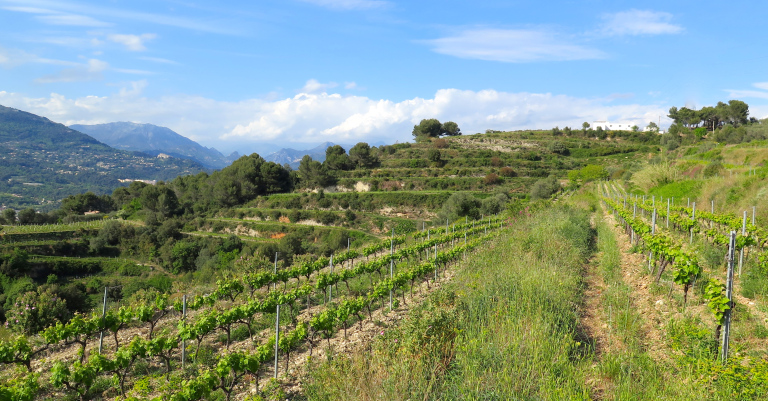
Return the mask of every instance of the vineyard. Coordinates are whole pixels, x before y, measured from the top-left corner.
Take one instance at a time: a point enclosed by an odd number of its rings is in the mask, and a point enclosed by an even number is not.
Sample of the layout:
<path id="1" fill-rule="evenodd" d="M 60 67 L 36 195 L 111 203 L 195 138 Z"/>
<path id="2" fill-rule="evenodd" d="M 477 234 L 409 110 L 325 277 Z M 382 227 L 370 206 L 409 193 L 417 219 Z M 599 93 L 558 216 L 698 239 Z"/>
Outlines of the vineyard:
<path id="1" fill-rule="evenodd" d="M 208 294 L 190 297 L 158 296 L 143 303 L 106 308 L 104 314 L 76 315 L 66 324 L 58 323 L 31 336 L 23 336 L 0 344 L 0 360 L 6 367 L 0 394 L 7 394 L 10 399 L 31 400 L 46 394 L 53 395 L 59 392 L 82 400 L 93 398 L 97 389 L 114 376 L 117 394 L 139 399 L 151 397 L 136 390 L 145 380 L 138 376 L 135 367 L 141 365 L 146 372 L 158 372 L 181 382 L 164 391 L 171 400 L 205 400 L 213 390 L 222 390 L 230 400 L 235 389 L 248 385 L 259 386 L 259 379 L 269 371 L 278 377 L 277 360 L 282 357 L 287 365 L 291 355 L 308 346 L 310 350 L 343 329 L 345 338 L 347 329 L 356 323 L 371 318 L 374 310 L 395 308 L 418 283 L 436 281 L 449 264 L 458 262 L 463 255 L 488 240 L 503 224 L 501 220 L 493 218 L 426 231 L 412 236 L 396 236 L 358 250 L 353 250 L 271 272 L 260 272 L 217 282 L 215 290 Z M 269 320 L 277 322 L 277 332 L 264 328 Z M 204 360 L 201 350 L 213 351 L 217 356 Z M 234 339 L 232 334 L 247 331 L 246 339 Z M 226 334 L 223 342 L 215 338 L 216 333 Z"/>
<path id="2" fill-rule="evenodd" d="M 768 253 L 767 210 L 762 202 L 768 170 L 746 162 L 762 158 L 759 148 L 689 147 L 674 155 L 661 148 L 656 134 L 623 132 L 602 139 L 553 131 L 495 132 L 371 148 L 365 166 L 340 158 L 287 173 L 292 185 L 274 178 L 283 168 L 248 155 L 221 171 L 150 185 L 134 183 L 107 196 L 78 195 L 67 199 L 60 210 L 47 213 L 3 211 L 0 229 L 0 400 L 217 400 L 456 399 L 670 399 L 759 400 L 768 390 Z M 101 209 L 97 219 L 82 213 Z M 715 165 L 704 173 L 702 163 Z"/>

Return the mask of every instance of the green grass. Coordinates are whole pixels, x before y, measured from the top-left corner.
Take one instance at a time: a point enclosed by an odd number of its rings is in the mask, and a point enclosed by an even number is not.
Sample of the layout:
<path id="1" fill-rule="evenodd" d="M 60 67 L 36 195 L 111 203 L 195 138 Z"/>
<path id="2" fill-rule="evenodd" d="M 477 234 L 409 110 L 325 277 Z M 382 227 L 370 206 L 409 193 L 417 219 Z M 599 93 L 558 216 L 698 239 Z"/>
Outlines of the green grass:
<path id="1" fill-rule="evenodd" d="M 678 199 L 691 198 L 695 199 L 699 196 L 703 182 L 696 180 L 683 180 L 652 188 L 648 193 L 652 195 L 661 196 L 665 198 L 673 198 Z"/>
<path id="2" fill-rule="evenodd" d="M 315 365 L 307 376 L 306 397 L 311 400 L 368 399 L 589 399 L 590 393 L 584 379 L 593 355 L 587 341 L 578 330 L 577 306 L 581 288 L 581 266 L 591 249 L 592 233 L 586 213 L 558 208 L 547 212 L 540 218 L 522 222 L 482 253 L 472 256 L 450 285 L 434 294 L 428 301 L 413 311 L 401 326 L 384 330 L 369 352 L 347 356 L 339 355 Z"/>

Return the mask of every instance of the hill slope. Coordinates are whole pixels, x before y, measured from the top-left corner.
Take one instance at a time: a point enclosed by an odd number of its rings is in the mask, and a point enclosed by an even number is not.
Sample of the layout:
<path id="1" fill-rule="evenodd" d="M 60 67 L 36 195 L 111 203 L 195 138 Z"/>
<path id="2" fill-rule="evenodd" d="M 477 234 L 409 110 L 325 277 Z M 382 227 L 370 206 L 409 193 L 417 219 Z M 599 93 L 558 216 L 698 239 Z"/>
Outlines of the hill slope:
<path id="1" fill-rule="evenodd" d="M 193 161 L 175 158 L 159 158 L 141 153 L 116 150 L 87 135 L 39 116 L 11 108 L 0 106 L 0 205 L 17 208 L 46 205 L 52 207 L 60 200 L 69 195 L 90 191 L 106 193 L 121 185 L 120 179 L 168 180 L 183 174 L 191 174 L 206 170 L 203 166 Z"/>
<path id="2" fill-rule="evenodd" d="M 72 125 L 70 128 L 87 134 L 108 145 L 120 150 L 137 151 L 157 156 L 158 154 L 163 153 L 176 157 L 192 159 L 209 168 L 218 169 L 230 164 L 230 160 L 214 148 L 207 148 L 179 134 L 168 128 L 149 124 L 141 124 L 129 122 L 115 122 L 106 124 L 88 125 Z"/>

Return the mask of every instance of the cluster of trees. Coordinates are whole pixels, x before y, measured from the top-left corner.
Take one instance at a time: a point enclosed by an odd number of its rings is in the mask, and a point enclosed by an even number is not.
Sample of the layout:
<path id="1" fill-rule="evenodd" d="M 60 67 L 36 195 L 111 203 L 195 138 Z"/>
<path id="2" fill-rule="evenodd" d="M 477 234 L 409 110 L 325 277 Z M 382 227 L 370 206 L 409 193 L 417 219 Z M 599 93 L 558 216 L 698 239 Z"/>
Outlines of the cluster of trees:
<path id="1" fill-rule="evenodd" d="M 749 115 L 749 107 L 747 103 L 739 100 L 731 100 L 727 103 L 719 102 L 713 107 L 709 106 L 696 110 L 690 109 L 686 107 L 679 108 L 675 107 L 670 108 L 668 117 L 672 119 L 675 124 L 688 128 L 695 128 L 701 125 L 709 130 L 714 130 L 728 124 L 735 126 L 746 124 L 750 122 Z"/>
<path id="2" fill-rule="evenodd" d="M 415 125 L 414 126 L 412 133 L 416 140 L 424 140 L 432 138 L 437 138 L 441 136 L 456 136 L 461 135 L 461 131 L 457 123 L 450 121 L 443 123 L 436 119 L 422 119 L 419 124 Z"/>
<path id="3" fill-rule="evenodd" d="M 345 149 L 339 145 L 335 145 L 331 146 L 326 149 L 326 157 L 324 162 L 315 161 L 309 155 L 305 155 L 302 159 L 297 172 L 295 172 L 293 182 L 298 187 L 311 188 L 331 186 L 337 183 L 337 176 L 336 172 L 358 169 L 367 169 L 375 167 L 379 164 L 379 159 L 378 155 L 382 150 L 370 147 L 367 143 L 361 142 L 352 147 L 347 154 Z"/>
<path id="4" fill-rule="evenodd" d="M 505 210 L 510 199 L 507 193 L 502 190 L 496 190 L 493 195 L 482 200 L 477 198 L 471 194 L 464 192 L 457 192 L 452 194 L 447 200 L 438 214 L 437 219 L 438 223 L 443 223 L 447 220 L 454 221 L 466 216 L 471 219 L 479 219 L 483 215 L 487 216 L 495 214 Z"/>

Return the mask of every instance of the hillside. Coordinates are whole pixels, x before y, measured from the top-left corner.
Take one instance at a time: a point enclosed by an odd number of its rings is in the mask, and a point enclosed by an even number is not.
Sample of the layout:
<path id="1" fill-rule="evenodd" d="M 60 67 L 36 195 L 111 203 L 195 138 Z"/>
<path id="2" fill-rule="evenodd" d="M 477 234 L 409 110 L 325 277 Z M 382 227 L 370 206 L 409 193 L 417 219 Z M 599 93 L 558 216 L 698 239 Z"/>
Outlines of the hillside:
<path id="1" fill-rule="evenodd" d="M 108 193 L 122 185 L 119 179 L 169 180 L 179 175 L 196 173 L 206 169 L 196 162 L 175 158 L 159 158 L 140 153 L 116 150 L 87 135 L 39 116 L 11 108 L 0 106 L 0 205 L 17 208 L 31 206 L 52 208 L 65 196 L 91 191 L 99 193 Z"/>
<path id="2" fill-rule="evenodd" d="M 32 351 L 0 362 L 0 391 L 32 391 L 35 400 L 65 395 L 85 399 L 244 399 L 251 396 L 278 400 L 376 399 L 760 399 L 764 391 L 767 287 L 764 222 L 768 211 L 759 201 L 768 188 L 767 147 L 762 141 L 724 146 L 704 137 L 669 151 L 655 133 L 611 132 L 599 139 L 592 132 L 520 131 L 469 135 L 374 147 L 361 143 L 345 152 L 332 147 L 324 163 L 306 161 L 293 171 L 252 153 L 211 174 L 186 175 L 158 185 L 134 183 L 103 198 L 85 194 L 66 199 L 58 212 L 41 215 L 55 224 L 33 225 L 27 212 L 17 220 L 4 215 L 0 245 L 0 317 L 10 324 L 0 330 L 0 348 Z M 741 223 L 741 213 L 756 205 L 756 222 L 739 241 L 745 248 L 743 274 L 736 279 L 731 360 L 724 366 L 719 359 L 724 290 L 723 235 Z M 279 326 L 277 381 L 264 380 L 274 375 L 275 325 Z M 106 322 L 103 353 L 97 354 L 101 321 Z M 33 315 L 17 305 L 31 305 L 52 313 Z M 102 320 L 99 308 L 107 288 L 107 317 Z M 107 213 L 93 217 L 81 214 L 96 207 Z"/>
<path id="3" fill-rule="evenodd" d="M 228 158 L 213 148 L 206 148 L 168 128 L 149 124 L 140 124 L 128 122 L 115 122 L 106 124 L 86 125 L 72 125 L 70 128 L 87 134 L 101 142 L 120 150 L 143 152 L 153 156 L 163 153 L 178 158 L 187 158 L 195 161 L 210 169 L 220 169 L 232 162 Z"/>

